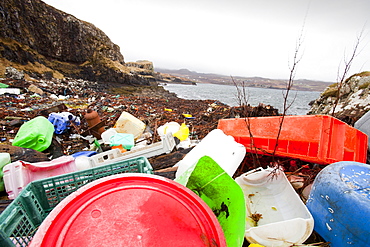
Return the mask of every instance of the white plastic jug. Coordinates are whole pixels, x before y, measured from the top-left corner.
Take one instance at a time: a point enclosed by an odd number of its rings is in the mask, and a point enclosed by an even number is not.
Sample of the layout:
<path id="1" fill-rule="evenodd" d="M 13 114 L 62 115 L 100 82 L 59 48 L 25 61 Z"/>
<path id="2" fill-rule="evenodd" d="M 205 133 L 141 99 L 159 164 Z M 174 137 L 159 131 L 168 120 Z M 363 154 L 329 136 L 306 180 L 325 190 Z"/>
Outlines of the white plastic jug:
<path id="1" fill-rule="evenodd" d="M 116 122 L 114 126 L 114 127 L 118 133 L 124 133 L 133 134 L 136 141 L 141 135 L 142 135 L 145 129 L 146 125 L 140 120 L 134 116 L 127 112 L 122 112 L 122 113 Z"/>
<path id="2" fill-rule="evenodd" d="M 104 143 L 106 144 L 110 144 L 110 138 L 116 134 L 118 133 L 115 128 L 109 128 L 108 130 L 104 131 L 101 135 L 101 137 Z"/>
<path id="3" fill-rule="evenodd" d="M 225 135 L 223 131 L 219 129 L 214 129 L 205 136 L 200 143 L 195 146 L 183 159 L 178 162 L 175 166 L 178 166 L 178 169 L 176 173 L 176 178 L 177 178 L 190 167 L 197 162 L 201 157 L 205 156 L 209 156 L 219 164 L 228 174 L 228 175 L 232 177 L 237 169 L 244 158 L 246 151 L 245 147 L 241 144 L 237 143 L 232 136 Z"/>
<path id="4" fill-rule="evenodd" d="M 173 134 L 179 131 L 180 127 L 181 127 L 179 123 L 175 122 L 168 122 L 163 125 L 157 128 L 157 132 L 160 137 L 162 137 L 168 133 L 172 133 Z"/>
<path id="5" fill-rule="evenodd" d="M 272 246 L 276 247 L 285 246 L 290 246 L 294 244 L 302 244 L 309 237 L 313 230 L 314 222 L 313 217 L 288 180 L 283 171 L 277 168 L 258 168 L 241 175 L 234 180 L 239 184 L 243 191 L 246 203 L 246 225 L 245 238 L 251 243 L 256 243 L 265 246 Z"/>

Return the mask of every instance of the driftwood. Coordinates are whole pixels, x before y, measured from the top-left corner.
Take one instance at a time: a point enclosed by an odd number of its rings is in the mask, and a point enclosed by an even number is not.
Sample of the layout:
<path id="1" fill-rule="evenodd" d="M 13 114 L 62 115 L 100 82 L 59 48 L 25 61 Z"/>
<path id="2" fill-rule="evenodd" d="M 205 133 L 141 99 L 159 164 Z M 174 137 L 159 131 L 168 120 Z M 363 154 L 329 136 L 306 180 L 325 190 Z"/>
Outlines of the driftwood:
<path id="1" fill-rule="evenodd" d="M 7 145 L 0 145 L 0 152 L 6 152 L 10 154 L 11 159 L 12 163 L 14 161 L 20 160 L 32 163 L 36 162 L 47 161 L 49 160 L 47 154 L 28 148 L 24 148 L 15 146 Z"/>

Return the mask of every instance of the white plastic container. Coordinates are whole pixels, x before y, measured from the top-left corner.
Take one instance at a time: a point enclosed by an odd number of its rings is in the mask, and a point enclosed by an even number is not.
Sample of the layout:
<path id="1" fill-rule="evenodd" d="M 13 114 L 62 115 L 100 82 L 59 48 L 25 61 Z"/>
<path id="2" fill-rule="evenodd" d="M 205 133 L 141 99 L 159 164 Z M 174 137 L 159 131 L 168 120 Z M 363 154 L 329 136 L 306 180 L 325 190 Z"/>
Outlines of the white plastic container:
<path id="1" fill-rule="evenodd" d="M 169 122 L 157 128 L 157 131 L 158 135 L 162 137 L 163 136 L 166 134 L 171 133 L 173 134 L 180 130 L 181 125 L 179 123 L 175 122 Z"/>
<path id="2" fill-rule="evenodd" d="M 140 120 L 129 113 L 127 112 L 122 112 L 122 113 L 116 122 L 114 126 L 114 127 L 118 133 L 124 133 L 133 134 L 136 141 L 141 135 L 142 135 L 145 129 L 146 125 Z"/>
<path id="3" fill-rule="evenodd" d="M 223 131 L 219 129 L 214 129 L 205 136 L 200 143 L 195 146 L 183 159 L 174 165 L 179 167 L 176 173 L 176 178 L 177 178 L 200 159 L 201 157 L 205 156 L 209 156 L 219 164 L 225 171 L 228 175 L 232 177 L 237 169 L 244 158 L 246 153 L 246 149 L 243 145 L 236 142 L 232 136 L 225 135 Z"/>
<path id="4" fill-rule="evenodd" d="M 172 135 L 172 133 L 168 133 L 163 137 L 161 141 L 147 146 L 136 148 L 138 147 L 134 147 L 131 151 L 129 151 L 122 153 L 118 149 L 114 149 L 97 154 L 90 157 L 82 156 L 77 157 L 75 160 L 76 165 L 78 170 L 83 170 L 92 168 L 108 164 L 110 164 L 124 160 L 140 157 L 144 157 L 149 158 L 158 155 L 166 153 L 170 153 L 176 145 L 175 141 Z"/>
<path id="5" fill-rule="evenodd" d="M 23 189 L 29 183 L 36 180 L 44 178 L 51 177 L 77 171 L 75 163 L 75 159 L 71 156 L 62 156 L 56 159 L 49 161 L 33 163 L 29 163 L 22 161 L 18 161 L 8 164 L 3 168 L 5 188 L 8 195 L 9 199 L 14 199 Z"/>
<path id="6" fill-rule="evenodd" d="M 288 180 L 283 171 L 279 169 L 269 168 L 265 169 L 261 168 L 257 168 L 238 177 L 234 180 L 241 186 L 245 197 L 246 205 L 246 225 L 245 238 L 251 243 L 256 243 L 265 246 L 272 246 L 276 247 L 287 246 L 291 246 L 294 244 L 302 244 L 311 235 L 314 225 L 313 217 L 296 192 Z"/>
<path id="7" fill-rule="evenodd" d="M 171 133 L 167 133 L 167 134 L 163 136 L 161 141 L 152 144 L 144 147 L 137 148 L 135 147 L 130 151 L 122 153 L 122 158 L 127 159 L 129 159 L 138 157 L 142 156 L 148 158 L 166 153 L 167 154 L 171 152 L 174 148 L 176 144 L 174 138 Z"/>
<path id="8" fill-rule="evenodd" d="M 103 143 L 108 144 L 110 144 L 110 138 L 116 134 L 118 133 L 115 128 L 110 128 L 108 129 L 101 134 L 101 137 L 103 141 Z"/>

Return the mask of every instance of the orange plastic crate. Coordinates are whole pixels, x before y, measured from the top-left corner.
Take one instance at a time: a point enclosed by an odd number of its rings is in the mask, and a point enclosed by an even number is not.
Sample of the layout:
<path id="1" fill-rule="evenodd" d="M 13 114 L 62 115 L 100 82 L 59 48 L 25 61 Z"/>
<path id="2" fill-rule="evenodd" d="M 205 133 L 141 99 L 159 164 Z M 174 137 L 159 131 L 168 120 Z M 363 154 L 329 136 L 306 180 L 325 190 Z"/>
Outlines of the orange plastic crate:
<path id="1" fill-rule="evenodd" d="M 280 135 L 275 155 L 279 156 L 295 158 L 305 161 L 320 164 L 329 164 L 340 161 L 356 161 L 366 164 L 368 140 L 368 136 L 362 132 L 331 116 L 327 115 L 301 115 L 299 116 L 285 116 Z M 274 150 L 282 117 L 261 117 L 243 118 L 221 119 L 218 123 L 218 128 L 224 131 L 225 134 L 233 136 L 236 141 L 244 145 L 247 151 L 262 154 L 272 154 Z M 248 129 L 248 124 L 250 127 L 250 132 Z"/>

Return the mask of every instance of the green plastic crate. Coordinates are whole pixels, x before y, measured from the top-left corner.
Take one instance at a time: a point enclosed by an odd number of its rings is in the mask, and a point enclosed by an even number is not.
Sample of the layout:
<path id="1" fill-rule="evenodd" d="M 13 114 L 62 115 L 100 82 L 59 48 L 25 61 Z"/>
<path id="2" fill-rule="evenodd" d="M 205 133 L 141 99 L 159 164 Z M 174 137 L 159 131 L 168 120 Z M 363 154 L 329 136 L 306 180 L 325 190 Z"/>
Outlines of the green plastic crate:
<path id="1" fill-rule="evenodd" d="M 140 173 L 153 174 L 153 169 L 146 157 L 132 158 L 134 159 L 124 160 L 116 163 L 105 165 L 90 169 L 61 175 L 34 181 L 27 185 L 6 209 L 0 214 L 0 246 L 4 247 L 9 246 L 27 246 L 31 241 L 33 236 L 42 222 L 54 207 L 73 192 L 88 183 L 96 180 L 100 178 L 116 174 L 127 173 Z"/>

